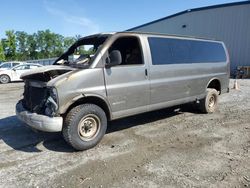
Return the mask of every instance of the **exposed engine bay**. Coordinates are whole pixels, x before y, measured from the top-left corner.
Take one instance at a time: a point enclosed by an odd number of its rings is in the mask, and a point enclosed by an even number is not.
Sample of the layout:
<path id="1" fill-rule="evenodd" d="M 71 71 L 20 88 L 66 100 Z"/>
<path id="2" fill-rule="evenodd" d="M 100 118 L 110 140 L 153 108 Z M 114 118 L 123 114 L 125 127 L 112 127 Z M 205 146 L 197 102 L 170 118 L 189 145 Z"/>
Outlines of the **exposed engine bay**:
<path id="1" fill-rule="evenodd" d="M 55 113 L 58 108 L 58 104 L 57 93 L 56 89 L 53 87 L 48 87 L 47 84 L 49 81 L 61 75 L 71 71 L 76 70 L 76 68 L 74 68 L 67 66 L 51 65 L 49 66 L 45 66 L 40 68 L 34 69 L 22 75 L 22 77 L 21 77 L 24 81 L 25 82 L 22 103 L 25 108 L 31 112 L 39 114 L 43 114 L 49 116 L 54 116 L 57 114 Z"/>
<path id="2" fill-rule="evenodd" d="M 67 66 L 51 65 L 49 66 L 45 66 L 40 68 L 34 69 L 28 72 L 23 74 L 21 77 L 24 81 L 25 82 L 22 103 L 23 107 L 33 113 L 42 114 L 52 117 L 52 116 L 56 116 L 56 111 L 58 108 L 57 90 L 53 87 L 48 87 L 47 84 L 49 81 L 61 75 L 71 71 L 76 70 L 76 68 L 74 68 Z"/>

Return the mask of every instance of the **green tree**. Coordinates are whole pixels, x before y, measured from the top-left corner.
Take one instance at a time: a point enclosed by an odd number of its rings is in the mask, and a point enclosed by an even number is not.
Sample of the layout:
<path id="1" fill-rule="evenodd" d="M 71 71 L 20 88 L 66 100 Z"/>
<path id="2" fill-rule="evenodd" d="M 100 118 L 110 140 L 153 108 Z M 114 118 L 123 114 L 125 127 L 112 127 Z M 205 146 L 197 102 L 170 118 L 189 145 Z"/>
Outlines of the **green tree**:
<path id="1" fill-rule="evenodd" d="M 14 34 L 16 35 L 17 47 L 17 56 L 18 60 L 27 60 L 29 57 L 28 48 L 28 44 L 27 39 L 28 41 L 28 34 L 26 32 L 20 31 L 18 31 Z"/>
<path id="2" fill-rule="evenodd" d="M 52 41 L 54 45 L 52 45 L 51 54 L 52 57 L 56 57 L 60 56 L 63 52 L 64 51 L 63 47 L 64 37 L 62 35 L 53 33 L 51 34 L 52 40 Z"/>
<path id="3" fill-rule="evenodd" d="M 63 41 L 63 50 L 66 51 L 77 39 L 73 37 L 65 37 Z"/>
<path id="4" fill-rule="evenodd" d="M 3 45 L 2 46 L 2 42 L 0 39 L 0 61 L 5 61 L 5 55 Z"/>
<path id="5" fill-rule="evenodd" d="M 20 60 L 24 61 L 30 59 L 37 59 L 54 57 L 58 57 L 72 45 L 77 39 L 81 38 L 81 36 L 77 35 L 74 37 L 65 37 L 59 34 L 54 33 L 47 29 L 48 30 L 42 30 L 35 32 L 37 33 L 29 34 L 23 31 L 18 31 L 14 32 L 13 30 L 6 31 L 6 39 L 0 39 L 2 41 L 0 47 L 0 58 L 8 60 Z"/>
<path id="6" fill-rule="evenodd" d="M 45 46 L 46 46 L 45 41 L 45 36 L 44 31 L 38 31 L 36 35 L 36 38 L 33 39 L 36 39 L 37 45 L 37 50 L 36 48 L 38 55 L 37 53 L 38 57 L 39 58 L 45 58 L 45 57 L 49 55 L 47 53 L 46 55 Z"/>
<path id="7" fill-rule="evenodd" d="M 28 59 L 38 59 L 38 52 L 37 48 L 38 50 L 37 39 L 37 34 L 35 33 L 31 35 L 28 35 L 27 41 L 28 55 Z"/>
<path id="8" fill-rule="evenodd" d="M 6 59 L 9 60 L 15 60 L 16 58 L 16 37 L 14 31 L 15 30 L 10 30 L 6 31 L 6 38 L 7 36 L 6 43 Z"/>
<path id="9" fill-rule="evenodd" d="M 59 56 L 64 50 L 63 49 L 63 41 L 64 37 L 62 35 L 56 34 L 50 31 L 51 30 L 46 30 L 44 31 L 38 31 L 37 33 L 38 57 L 41 58 L 47 58 Z"/>

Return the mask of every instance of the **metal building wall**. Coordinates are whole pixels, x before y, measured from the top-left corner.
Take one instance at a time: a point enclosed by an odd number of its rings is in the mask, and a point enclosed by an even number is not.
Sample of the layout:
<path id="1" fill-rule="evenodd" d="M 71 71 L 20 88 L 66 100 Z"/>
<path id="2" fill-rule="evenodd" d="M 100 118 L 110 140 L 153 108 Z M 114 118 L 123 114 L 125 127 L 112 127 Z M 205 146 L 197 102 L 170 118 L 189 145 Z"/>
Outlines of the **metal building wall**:
<path id="1" fill-rule="evenodd" d="M 237 5 L 217 8 L 198 10 L 200 11 L 192 11 L 182 14 L 161 20 L 157 22 L 132 29 L 130 30 L 133 31 L 156 32 L 172 34 L 193 36 L 209 38 L 220 40 L 224 41 L 229 51 L 230 58 L 231 62 L 231 73 L 234 73 L 235 69 L 239 66 L 250 66 L 250 4 L 244 4 L 242 5 Z"/>

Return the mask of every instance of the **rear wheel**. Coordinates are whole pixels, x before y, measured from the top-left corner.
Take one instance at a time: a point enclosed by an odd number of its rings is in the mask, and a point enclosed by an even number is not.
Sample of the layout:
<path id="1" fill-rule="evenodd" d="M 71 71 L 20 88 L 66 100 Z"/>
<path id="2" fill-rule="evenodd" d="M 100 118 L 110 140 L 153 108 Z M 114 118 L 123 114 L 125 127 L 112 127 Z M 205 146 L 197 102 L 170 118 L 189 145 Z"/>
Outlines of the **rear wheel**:
<path id="1" fill-rule="evenodd" d="M 208 88 L 207 89 L 207 93 L 205 98 L 200 101 L 199 107 L 201 111 L 201 112 L 206 113 L 212 113 L 217 109 L 218 101 L 218 91 L 214 89 Z"/>
<path id="2" fill-rule="evenodd" d="M 1 75 L 0 78 L 0 83 L 5 84 L 10 82 L 10 77 L 7 75 Z"/>
<path id="3" fill-rule="evenodd" d="M 84 104 L 76 107 L 71 110 L 66 117 L 65 120 L 63 128 L 63 136 L 66 141 L 74 148 L 77 150 L 85 150 L 93 147 L 98 144 L 104 135 L 106 131 L 107 127 L 107 120 L 105 112 L 98 106 L 93 104 Z"/>

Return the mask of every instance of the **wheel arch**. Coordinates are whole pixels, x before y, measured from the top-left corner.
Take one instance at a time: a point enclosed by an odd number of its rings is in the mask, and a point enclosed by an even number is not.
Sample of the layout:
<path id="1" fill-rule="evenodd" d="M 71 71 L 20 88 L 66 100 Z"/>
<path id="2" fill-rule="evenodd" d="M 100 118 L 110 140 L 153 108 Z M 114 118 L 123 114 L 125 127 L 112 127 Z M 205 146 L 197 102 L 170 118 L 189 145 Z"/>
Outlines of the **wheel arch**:
<path id="1" fill-rule="evenodd" d="M 94 104 L 98 106 L 103 109 L 103 110 L 105 113 L 108 120 L 110 120 L 112 119 L 112 115 L 111 110 L 109 105 L 104 99 L 99 96 L 93 95 L 86 95 L 88 96 L 82 95 L 82 97 L 81 97 L 76 100 L 71 104 L 69 106 L 65 112 L 64 111 L 64 115 L 68 114 L 69 111 L 73 108 L 79 105 L 89 103 Z"/>
<path id="2" fill-rule="evenodd" d="M 221 83 L 219 78 L 215 77 L 215 78 L 210 79 L 206 87 L 206 89 L 209 88 L 216 89 L 219 93 L 220 95 L 221 91 Z"/>

